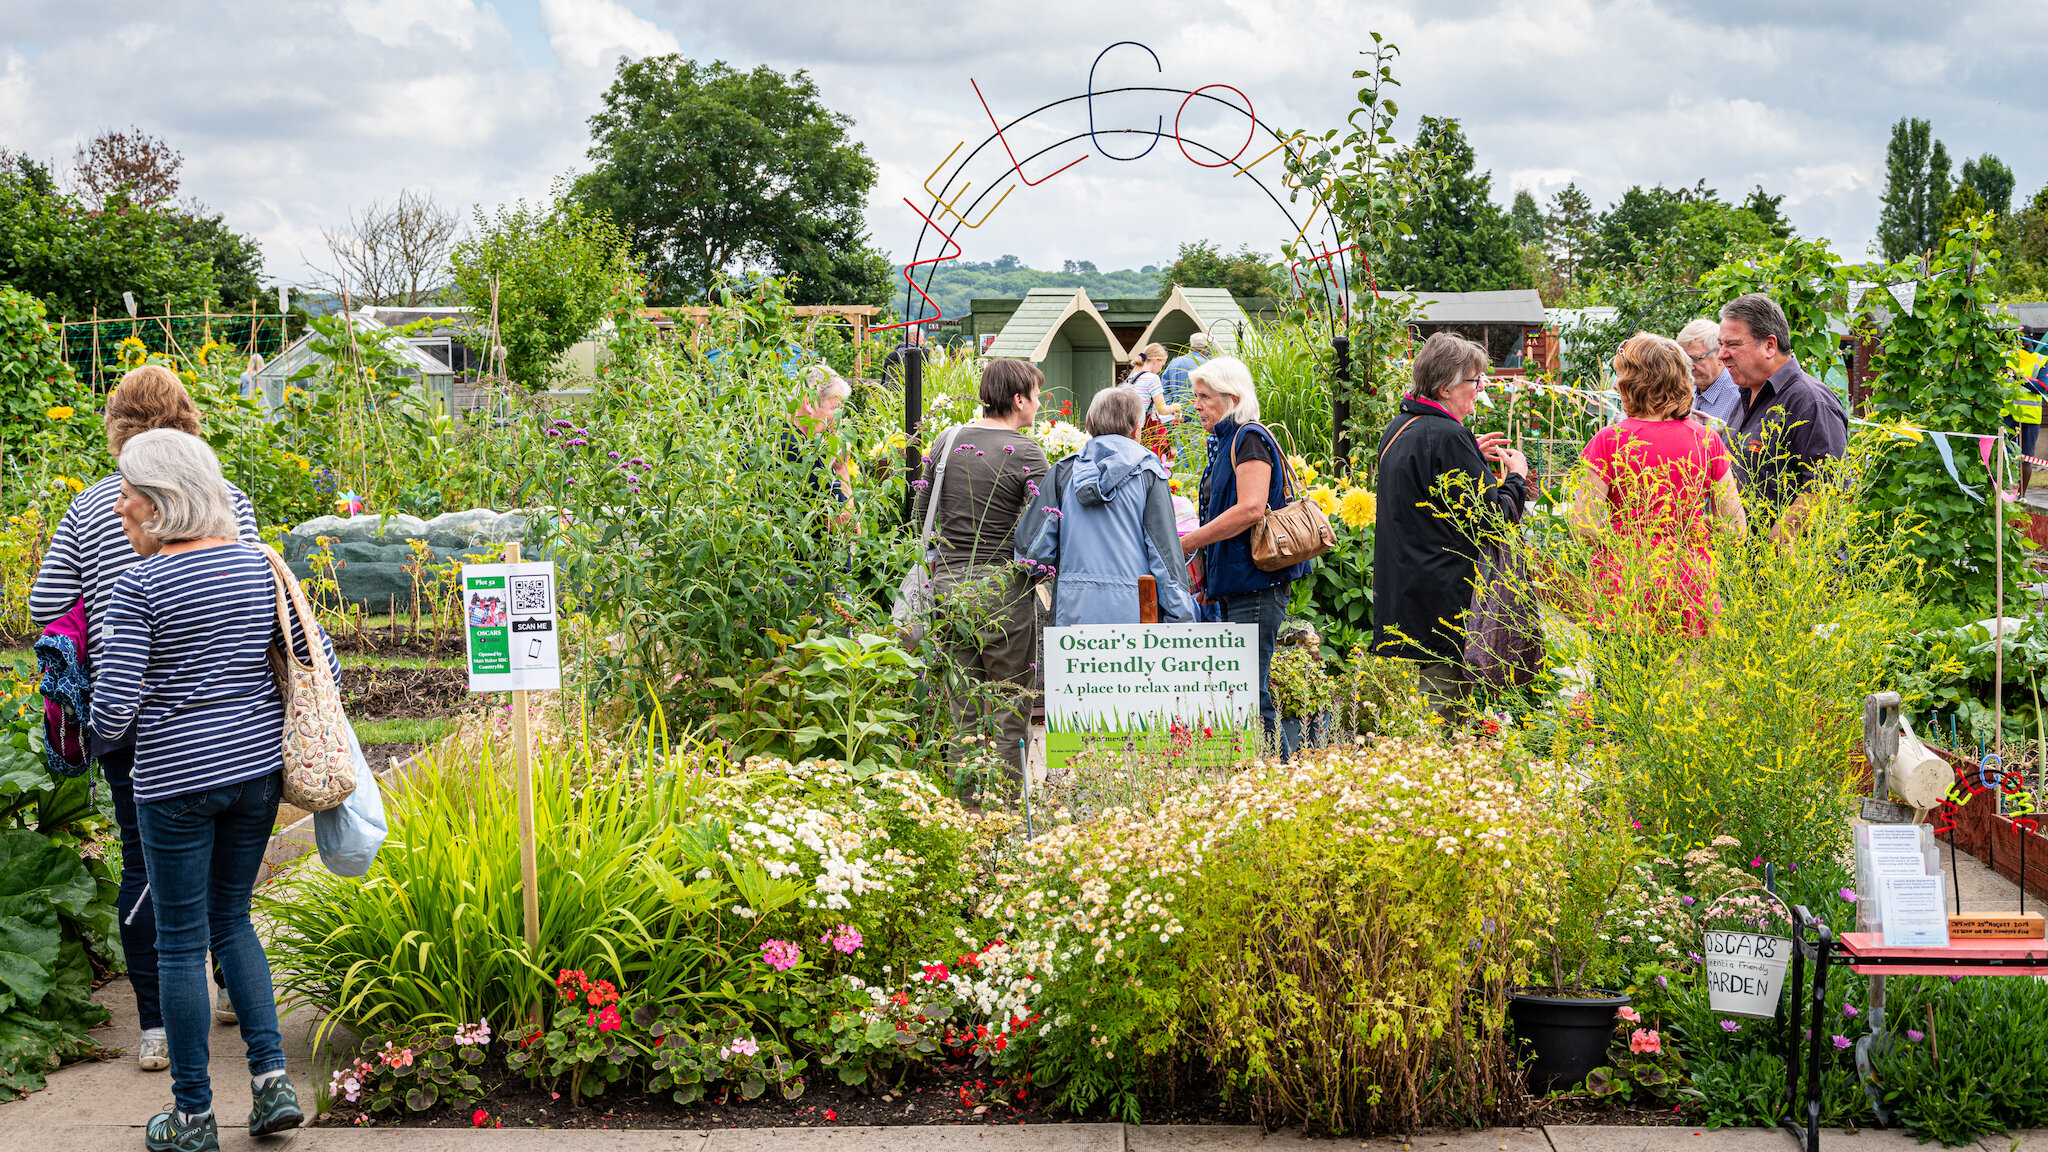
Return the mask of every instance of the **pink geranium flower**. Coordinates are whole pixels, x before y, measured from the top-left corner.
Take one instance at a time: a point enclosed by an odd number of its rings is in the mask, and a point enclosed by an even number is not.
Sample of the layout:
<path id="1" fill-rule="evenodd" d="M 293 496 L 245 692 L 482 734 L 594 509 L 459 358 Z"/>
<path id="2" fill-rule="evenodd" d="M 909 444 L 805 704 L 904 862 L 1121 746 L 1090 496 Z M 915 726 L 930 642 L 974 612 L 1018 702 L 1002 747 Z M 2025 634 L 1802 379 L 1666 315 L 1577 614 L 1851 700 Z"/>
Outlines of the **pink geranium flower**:
<path id="1" fill-rule="evenodd" d="M 1640 1014 L 1630 1006 L 1622 1006 L 1616 1010 L 1616 1018 L 1629 1023 L 1640 1023 Z"/>
<path id="2" fill-rule="evenodd" d="M 1658 1031 L 1652 1030 L 1636 1029 L 1630 1035 L 1630 1050 L 1635 1053 L 1656 1054 L 1661 1051 L 1661 1041 Z"/>

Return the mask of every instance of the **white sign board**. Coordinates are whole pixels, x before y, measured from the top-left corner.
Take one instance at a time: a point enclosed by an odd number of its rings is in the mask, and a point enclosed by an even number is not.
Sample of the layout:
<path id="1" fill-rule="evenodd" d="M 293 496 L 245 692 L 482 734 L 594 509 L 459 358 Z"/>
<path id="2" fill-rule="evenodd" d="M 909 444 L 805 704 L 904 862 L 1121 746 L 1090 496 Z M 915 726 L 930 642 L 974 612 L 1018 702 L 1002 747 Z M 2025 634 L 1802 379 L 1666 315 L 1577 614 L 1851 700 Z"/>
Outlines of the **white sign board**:
<path id="1" fill-rule="evenodd" d="M 1702 935 L 1712 1012 L 1719 1014 L 1767 1019 L 1776 1015 L 1786 967 L 1792 953 L 1792 941 L 1787 938 L 1753 933 L 1705 931 Z"/>
<path id="2" fill-rule="evenodd" d="M 464 565 L 462 580 L 470 690 L 478 692 L 559 689 L 560 681 L 555 566 L 552 561 Z"/>
<path id="3" fill-rule="evenodd" d="M 1045 709 L 1049 730 L 1138 731 L 1165 728 L 1170 720 L 1240 729 L 1259 715 L 1257 624 L 1192 623 L 1093 625 L 1047 628 L 1044 634 Z"/>

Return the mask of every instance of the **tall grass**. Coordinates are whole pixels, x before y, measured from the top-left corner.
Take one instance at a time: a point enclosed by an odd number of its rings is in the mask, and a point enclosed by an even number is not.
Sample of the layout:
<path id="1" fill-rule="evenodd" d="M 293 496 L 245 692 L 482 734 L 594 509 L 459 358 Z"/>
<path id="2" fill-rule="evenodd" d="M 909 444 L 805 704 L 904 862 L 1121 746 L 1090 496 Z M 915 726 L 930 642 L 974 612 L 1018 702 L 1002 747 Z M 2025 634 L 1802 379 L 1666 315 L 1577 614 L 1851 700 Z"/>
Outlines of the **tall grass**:
<path id="1" fill-rule="evenodd" d="M 1260 405 L 1263 423 L 1284 425 L 1290 434 L 1296 451 L 1325 471 L 1332 446 L 1331 374 L 1334 354 L 1313 327 L 1297 322 L 1249 325 L 1239 345 L 1239 355 L 1249 369 Z"/>

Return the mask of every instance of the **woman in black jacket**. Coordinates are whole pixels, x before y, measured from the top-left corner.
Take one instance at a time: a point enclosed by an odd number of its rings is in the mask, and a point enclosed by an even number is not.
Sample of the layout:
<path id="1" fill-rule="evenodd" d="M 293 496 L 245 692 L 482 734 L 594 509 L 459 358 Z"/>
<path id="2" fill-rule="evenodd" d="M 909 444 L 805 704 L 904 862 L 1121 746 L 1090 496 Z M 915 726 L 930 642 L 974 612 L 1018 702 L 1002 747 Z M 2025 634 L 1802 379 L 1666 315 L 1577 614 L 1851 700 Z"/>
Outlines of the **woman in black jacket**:
<path id="1" fill-rule="evenodd" d="M 1374 654 L 1416 660 L 1423 690 L 1447 721 L 1458 718 L 1471 687 L 1462 662 L 1465 639 L 1463 620 L 1472 602 L 1480 538 L 1492 514 L 1518 523 L 1527 497 L 1527 459 L 1498 432 L 1476 438 L 1462 423 L 1475 411 L 1487 368 L 1487 353 L 1479 344 L 1441 331 L 1428 340 L 1412 364 L 1413 386 L 1380 439 L 1374 567 Z M 1504 463 L 1508 476 L 1496 482 L 1486 461 Z"/>

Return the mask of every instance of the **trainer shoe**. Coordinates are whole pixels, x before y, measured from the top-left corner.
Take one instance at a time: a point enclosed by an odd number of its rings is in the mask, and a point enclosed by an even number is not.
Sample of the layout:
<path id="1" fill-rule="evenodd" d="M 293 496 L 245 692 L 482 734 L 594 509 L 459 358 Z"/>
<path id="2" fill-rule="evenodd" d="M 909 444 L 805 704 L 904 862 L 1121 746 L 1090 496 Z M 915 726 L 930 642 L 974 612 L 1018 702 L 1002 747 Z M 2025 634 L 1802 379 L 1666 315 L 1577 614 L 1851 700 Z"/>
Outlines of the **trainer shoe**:
<path id="1" fill-rule="evenodd" d="M 137 1059 L 139 1067 L 145 1071 L 163 1070 L 169 1066 L 167 1032 L 162 1028 L 143 1030 L 137 1049 Z"/>
<path id="2" fill-rule="evenodd" d="M 236 1024 L 238 1019 L 232 999 L 225 988 L 217 988 L 214 1001 L 213 1014 L 215 1020 L 221 1024 Z"/>
<path id="3" fill-rule="evenodd" d="M 275 1076 L 255 1091 L 248 1123 L 248 1131 L 251 1136 L 263 1136 L 295 1129 L 302 1124 L 304 1118 L 289 1074 Z"/>
<path id="4" fill-rule="evenodd" d="M 170 1110 L 156 1115 L 148 1123 L 145 1133 L 145 1145 L 148 1152 L 219 1152 L 217 1123 L 212 1111 L 185 1124 L 180 1124 L 174 1104 Z"/>

